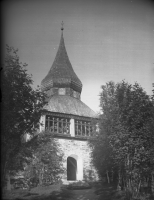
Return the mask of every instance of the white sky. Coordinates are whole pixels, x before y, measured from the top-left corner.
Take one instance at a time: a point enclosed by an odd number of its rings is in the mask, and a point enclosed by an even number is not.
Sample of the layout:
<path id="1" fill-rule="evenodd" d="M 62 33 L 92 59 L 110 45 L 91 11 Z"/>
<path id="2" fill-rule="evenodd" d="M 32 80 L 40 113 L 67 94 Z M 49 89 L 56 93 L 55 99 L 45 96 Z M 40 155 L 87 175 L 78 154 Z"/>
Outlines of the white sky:
<path id="1" fill-rule="evenodd" d="M 149 95 L 152 94 L 152 82 L 154 82 L 154 5 L 153 1 L 147 0 L 80 0 L 77 1 L 73 0 L 32 0 L 13 0 L 3 2 L 3 24 L 2 24 L 4 43 L 19 49 L 20 61 L 28 63 L 28 72 L 33 75 L 34 85 L 39 85 L 48 72 L 54 60 L 59 45 L 61 33 L 61 21 L 64 20 L 64 37 L 66 49 L 71 63 L 76 73 L 83 84 L 83 88 L 81 100 L 95 111 L 99 111 L 99 100 L 100 86 L 111 80 L 117 82 L 124 79 L 133 84 L 136 80 L 145 90 Z"/>

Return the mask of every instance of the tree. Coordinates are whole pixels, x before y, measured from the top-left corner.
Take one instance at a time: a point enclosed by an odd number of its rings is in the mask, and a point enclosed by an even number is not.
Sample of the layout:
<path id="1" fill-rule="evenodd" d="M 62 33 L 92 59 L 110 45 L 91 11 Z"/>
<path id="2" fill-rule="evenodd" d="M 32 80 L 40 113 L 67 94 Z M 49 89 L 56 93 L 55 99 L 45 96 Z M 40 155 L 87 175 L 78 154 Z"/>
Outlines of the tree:
<path id="1" fill-rule="evenodd" d="M 92 142 L 93 150 L 92 155 L 92 159 L 101 176 L 108 171 L 110 176 L 109 178 L 113 178 L 119 188 L 124 188 L 128 191 L 130 198 L 138 195 L 141 188 L 141 184 L 146 180 L 151 184 L 152 175 L 154 167 L 154 136 L 153 132 L 154 128 L 154 106 L 151 97 L 146 94 L 138 83 L 132 85 L 123 81 L 116 84 L 112 82 L 107 83 L 106 85 L 102 86 L 102 91 L 100 95 L 100 105 L 103 113 L 100 117 L 100 134 L 95 142 Z"/>
<path id="2" fill-rule="evenodd" d="M 41 133 L 40 133 L 33 138 L 30 142 L 32 144 L 29 144 L 31 148 L 32 146 L 33 156 L 30 163 L 30 164 L 26 166 L 24 174 L 25 178 L 29 180 L 38 180 L 39 184 L 41 185 L 46 184 L 50 184 L 60 179 L 63 172 L 63 154 L 58 143 L 57 143 L 56 139 L 54 139 L 51 133 L 51 132 L 46 131 Z"/>
<path id="3" fill-rule="evenodd" d="M 41 91 L 39 87 L 33 90 L 32 83 L 33 85 L 32 76 L 28 74 L 26 68 L 27 64 L 23 64 L 19 61 L 19 57 L 16 50 L 12 47 L 7 46 L 7 51 L 2 71 L 2 102 L 1 106 L 2 110 L 2 118 L 1 125 L 2 123 L 1 144 L 1 164 L 2 162 L 1 170 L 2 180 L 4 181 L 6 175 L 10 170 L 14 170 L 19 169 L 22 165 L 21 159 L 24 155 L 20 153 L 28 154 L 31 152 L 27 150 L 24 151 L 25 144 L 22 143 L 22 137 L 27 133 L 31 135 L 37 130 L 39 126 L 39 122 L 41 114 L 41 109 L 45 103 L 45 95 Z M 26 156 L 23 157 L 26 159 Z"/>

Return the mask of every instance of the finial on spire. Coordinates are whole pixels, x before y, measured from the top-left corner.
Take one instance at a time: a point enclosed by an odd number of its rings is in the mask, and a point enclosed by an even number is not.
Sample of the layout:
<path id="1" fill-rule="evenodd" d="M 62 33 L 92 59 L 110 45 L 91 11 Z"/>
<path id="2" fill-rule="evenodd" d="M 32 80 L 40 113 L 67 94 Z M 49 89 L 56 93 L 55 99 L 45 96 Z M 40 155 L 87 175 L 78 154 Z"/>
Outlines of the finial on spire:
<path id="1" fill-rule="evenodd" d="M 63 26 L 64 24 L 63 20 L 61 24 L 62 25 L 61 30 L 63 31 L 64 30 Z"/>

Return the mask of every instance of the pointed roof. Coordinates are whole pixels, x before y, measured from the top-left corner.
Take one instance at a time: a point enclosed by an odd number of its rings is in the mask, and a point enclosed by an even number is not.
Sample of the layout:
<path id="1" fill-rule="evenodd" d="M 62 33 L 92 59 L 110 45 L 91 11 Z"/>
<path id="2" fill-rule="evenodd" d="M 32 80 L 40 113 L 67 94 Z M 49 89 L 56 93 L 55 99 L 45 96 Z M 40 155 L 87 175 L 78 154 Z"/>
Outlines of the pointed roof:
<path id="1" fill-rule="evenodd" d="M 62 29 L 61 38 L 58 50 L 54 61 L 46 77 L 42 80 L 41 85 L 43 90 L 46 91 L 48 97 L 48 102 L 44 108 L 44 109 L 54 113 L 58 113 L 69 114 L 83 117 L 96 118 L 97 118 L 96 113 L 80 100 L 80 96 L 82 89 L 82 84 L 80 80 L 75 73 L 69 60 L 65 46 L 63 34 L 63 22 L 62 25 Z"/>
<path id="2" fill-rule="evenodd" d="M 65 46 L 63 34 L 63 28 L 60 30 L 62 30 L 60 43 L 55 59 L 52 65 L 50 70 L 45 78 L 41 81 L 42 89 L 44 89 L 45 90 L 55 86 L 58 87 L 62 87 L 63 85 L 72 87 L 72 88 L 81 93 L 82 89 L 82 83 L 75 73 L 73 69 L 69 59 L 67 53 Z"/>

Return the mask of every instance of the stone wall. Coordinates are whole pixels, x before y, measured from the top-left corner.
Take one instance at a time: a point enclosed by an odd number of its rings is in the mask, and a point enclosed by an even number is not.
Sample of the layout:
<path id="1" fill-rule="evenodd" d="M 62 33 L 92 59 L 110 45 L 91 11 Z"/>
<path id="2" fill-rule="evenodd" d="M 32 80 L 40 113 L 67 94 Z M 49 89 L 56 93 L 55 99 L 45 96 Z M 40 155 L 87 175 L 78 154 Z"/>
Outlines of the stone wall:
<path id="1" fill-rule="evenodd" d="M 93 181 L 98 180 L 97 172 L 91 164 L 90 154 L 91 150 L 88 144 L 88 141 L 86 140 L 79 140 L 72 138 L 55 138 L 55 139 L 60 145 L 60 147 L 64 154 L 64 166 L 65 172 L 62 178 L 62 179 L 67 180 L 67 158 L 69 157 L 73 157 L 77 162 L 77 170 L 76 174 L 77 180 L 89 180 Z"/>

